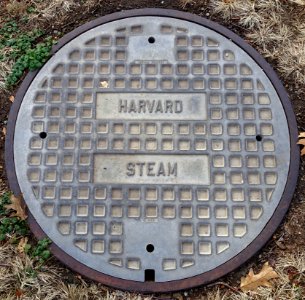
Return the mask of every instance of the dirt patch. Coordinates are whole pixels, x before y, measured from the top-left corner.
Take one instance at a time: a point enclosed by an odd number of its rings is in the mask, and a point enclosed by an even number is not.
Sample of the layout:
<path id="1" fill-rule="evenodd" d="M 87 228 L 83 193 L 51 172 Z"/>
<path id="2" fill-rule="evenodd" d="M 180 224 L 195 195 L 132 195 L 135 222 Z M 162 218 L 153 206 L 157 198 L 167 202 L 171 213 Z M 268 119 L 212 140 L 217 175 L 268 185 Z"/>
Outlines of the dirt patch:
<path id="1" fill-rule="evenodd" d="M 5 135 L 6 131 L 5 130 L 7 122 L 9 110 L 11 105 L 11 103 L 9 100 L 9 93 L 5 91 L 1 91 L 0 94 L 0 126 L 1 130 L 0 135 L 0 192 L 6 191 L 7 189 L 7 180 L 5 172 L 5 166 L 4 151 Z"/>
<path id="2" fill-rule="evenodd" d="M 47 1 L 43 4 L 30 1 L 23 1 L 26 11 L 29 6 L 37 7 L 37 11 L 28 15 L 32 22 L 20 25 L 22 30 L 32 30 L 38 23 L 47 36 L 61 36 L 83 24 L 98 17 L 119 11 L 138 8 L 152 7 L 182 10 L 217 21 L 247 40 L 253 47 L 260 51 L 277 72 L 284 84 L 290 97 L 297 119 L 299 131 L 305 131 L 305 107 L 304 103 L 305 95 L 305 87 L 304 83 L 305 73 L 305 54 L 303 50 L 296 52 L 297 46 L 292 42 L 301 38 L 305 23 L 304 8 L 288 1 L 254 1 L 258 5 L 253 5 L 254 9 L 242 9 L 254 2 L 252 1 L 171 1 L 164 0 L 160 1 L 142 0 L 129 3 L 125 1 L 96 0 L 76 1 L 65 1 L 61 0 Z M 252 266 L 255 270 L 267 260 L 271 265 L 281 267 L 285 258 L 294 257 L 296 262 L 298 253 L 305 253 L 305 161 L 302 160 L 297 188 L 288 214 L 282 224 L 265 247 L 246 264 L 234 272 L 207 287 L 191 290 L 181 294 L 157 296 L 153 299 L 181 299 L 185 298 L 196 299 L 242 299 L 266 299 L 270 297 L 274 299 L 289 299 L 297 299 L 296 294 L 272 290 L 269 294 L 265 291 L 260 294 L 247 296 L 239 294 L 238 289 L 240 277 L 245 275 Z M 51 285 L 64 285 L 65 299 L 78 299 L 77 294 L 84 289 L 90 289 L 91 297 L 114 297 L 106 299 L 140 299 L 120 292 L 116 292 L 86 280 L 81 279 L 74 273 L 62 267 L 61 263 L 54 259 L 50 262 L 50 266 L 60 266 L 62 277 L 50 280 Z M 1 90 L 0 98 L 0 194 L 8 189 L 4 168 L 4 145 L 5 131 L 10 105 L 9 97 L 15 94 L 15 90 Z M 24 12 L 24 7 L 12 7 L 8 10 L 6 5 L 15 1 L 1 1 L 0 16 L 0 22 L 12 17 L 19 22 Z M 268 31 L 268 26 L 275 26 L 273 33 Z M 305 299 L 305 294 L 300 294 L 299 299 Z M 286 276 L 283 266 L 283 279 Z M 305 261 L 302 269 L 302 273 L 305 269 Z M 43 299 L 47 293 L 39 296 Z M 59 293 L 54 299 L 60 299 Z M 289 280 L 285 278 L 287 284 L 289 287 Z M 11 254 L 19 256 L 15 251 Z M 94 292 L 102 289 L 102 293 Z M 247 18 L 251 14 L 252 19 Z M 72 294 L 74 298 L 69 298 Z"/>

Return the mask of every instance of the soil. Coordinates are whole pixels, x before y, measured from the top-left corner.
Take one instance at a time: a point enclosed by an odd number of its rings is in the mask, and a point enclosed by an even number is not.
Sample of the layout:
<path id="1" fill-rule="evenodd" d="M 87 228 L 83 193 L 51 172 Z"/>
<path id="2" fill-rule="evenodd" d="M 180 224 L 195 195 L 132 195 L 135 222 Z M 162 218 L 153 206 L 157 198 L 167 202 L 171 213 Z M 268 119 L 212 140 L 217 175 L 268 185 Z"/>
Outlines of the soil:
<path id="1" fill-rule="evenodd" d="M 240 268 L 227 276 L 223 280 L 232 286 L 238 286 L 238 281 L 252 265 L 257 265 L 258 261 L 264 261 L 268 260 L 271 264 L 276 257 L 284 252 L 290 253 L 305 250 L 305 160 L 302 159 L 297 187 L 293 197 L 290 209 L 284 221 L 265 247 L 247 263 L 247 268 Z M 100 0 L 92 11 L 79 10 L 70 15 L 66 15 L 53 23 L 46 22 L 41 24 L 47 35 L 55 35 L 58 31 L 65 34 L 79 26 L 98 17 L 119 11 L 140 8 L 154 7 L 180 10 L 195 14 L 215 21 L 222 24 L 242 37 L 244 36 L 245 30 L 237 25 L 230 23 L 225 23 L 214 15 L 203 5 L 203 1 L 198 1 L 200 4 L 190 2 L 183 9 L 178 1 L 173 2 L 166 0 L 159 1 L 143 0 L 123 3 L 122 1 L 106 0 Z M 290 81 L 281 78 L 290 97 L 297 120 L 299 132 L 305 131 L 305 107 L 304 103 L 305 95 L 305 89 Z M 16 90 L 9 93 L 1 91 L 0 96 L 0 128 L 4 127 L 6 124 L 11 103 L 8 98 L 16 93 L 18 86 Z M 7 180 L 4 169 L 5 162 L 4 159 L 4 135 L 1 131 L 0 142 L 0 191 L 8 190 Z M 204 287 L 187 293 L 195 296 L 203 292 Z M 275 70 L 277 69 L 277 61 L 269 61 Z M 67 274 L 62 279 L 69 281 L 70 276 Z"/>

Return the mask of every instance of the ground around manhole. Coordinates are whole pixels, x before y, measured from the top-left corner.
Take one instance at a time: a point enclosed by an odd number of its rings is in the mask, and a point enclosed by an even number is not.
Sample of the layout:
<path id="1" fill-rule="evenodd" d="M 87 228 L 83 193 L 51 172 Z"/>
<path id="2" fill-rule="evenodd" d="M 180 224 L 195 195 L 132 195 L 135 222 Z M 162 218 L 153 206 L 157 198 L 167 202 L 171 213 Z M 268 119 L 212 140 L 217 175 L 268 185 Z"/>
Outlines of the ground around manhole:
<path id="1" fill-rule="evenodd" d="M 0 8 L 0 126 L 1 130 L 0 145 L 0 241 L 0 299 L 170 299 L 305 299 L 305 163 L 302 159 L 297 188 L 289 211 L 283 222 L 267 245 L 247 263 L 236 271 L 207 286 L 178 293 L 159 295 L 147 295 L 143 296 L 114 290 L 86 279 L 66 268 L 48 253 L 47 243 L 37 243 L 24 224 L 2 205 L 7 201 L 9 191 L 5 172 L 4 145 L 8 113 L 18 87 L 29 69 L 34 69 L 44 62 L 51 43 L 63 35 L 83 24 L 100 16 L 123 10 L 139 8 L 153 7 L 182 10 L 211 19 L 227 27 L 242 37 L 265 57 L 276 71 L 284 84 L 290 97 L 297 119 L 299 132 L 305 131 L 305 50 L 304 46 L 305 34 L 305 1 L 301 0 L 204 0 L 157 1 L 137 0 L 129 3 L 125 1 L 115 1 L 85 0 L 80 1 L 64 0 L 48 0 L 44 1 L 32 0 L 2 0 Z M 246 276 L 251 268 L 258 273 L 266 261 L 280 277 L 272 281 L 272 287 L 259 287 L 250 292 L 243 292 L 240 288 L 241 277 Z"/>

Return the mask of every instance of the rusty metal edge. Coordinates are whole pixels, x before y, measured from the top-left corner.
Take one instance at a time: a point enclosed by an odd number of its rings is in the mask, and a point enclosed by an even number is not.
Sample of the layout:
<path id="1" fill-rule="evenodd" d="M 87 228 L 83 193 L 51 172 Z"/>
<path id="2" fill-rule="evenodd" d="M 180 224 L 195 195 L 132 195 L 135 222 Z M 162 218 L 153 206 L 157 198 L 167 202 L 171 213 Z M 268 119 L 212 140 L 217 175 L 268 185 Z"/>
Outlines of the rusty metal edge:
<path id="1" fill-rule="evenodd" d="M 112 21 L 130 17 L 151 16 L 160 16 L 184 20 L 204 26 L 215 31 L 231 40 L 250 55 L 263 70 L 272 83 L 278 94 L 284 108 L 289 128 L 291 150 L 290 155 L 291 158 L 289 172 L 286 185 L 280 202 L 273 215 L 261 233 L 246 248 L 233 258 L 216 268 L 205 273 L 184 279 L 180 280 L 165 282 L 141 282 L 121 279 L 101 273 L 86 266 L 80 263 L 62 250 L 53 242 L 50 248 L 55 257 L 74 271 L 78 272 L 86 277 L 100 282 L 109 286 L 126 290 L 147 293 L 169 292 L 192 288 L 211 282 L 229 273 L 243 264 L 265 245 L 282 221 L 288 209 L 296 186 L 298 175 L 300 155 L 297 144 L 298 133 L 296 120 L 291 103 L 285 89 L 274 71 L 261 55 L 241 38 L 231 31 L 219 24 L 209 20 L 192 14 L 173 10 L 148 8 L 143 9 L 120 12 L 101 17 L 77 28 L 60 39 L 57 45 L 52 48 L 52 54 L 56 53 L 60 48 L 79 35 L 95 27 Z M 40 70 L 28 74 L 19 89 L 12 106 L 9 115 L 5 145 L 5 155 L 6 169 L 10 187 L 13 193 L 17 195 L 21 193 L 17 179 L 15 169 L 13 148 L 15 124 L 20 106 L 24 96 L 32 81 Z M 45 237 L 46 235 L 30 212 L 28 220 L 31 229 L 37 238 Z"/>

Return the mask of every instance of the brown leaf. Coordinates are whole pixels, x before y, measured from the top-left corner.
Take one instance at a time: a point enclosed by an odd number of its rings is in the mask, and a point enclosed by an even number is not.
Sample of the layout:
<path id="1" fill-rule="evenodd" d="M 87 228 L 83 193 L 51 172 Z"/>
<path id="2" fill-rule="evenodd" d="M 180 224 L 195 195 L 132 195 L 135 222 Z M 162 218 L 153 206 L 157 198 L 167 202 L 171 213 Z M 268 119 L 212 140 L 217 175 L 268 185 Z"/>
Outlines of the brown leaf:
<path id="1" fill-rule="evenodd" d="M 3 135 L 6 136 L 7 131 L 6 127 L 3 127 L 2 130 Z"/>
<path id="2" fill-rule="evenodd" d="M 22 290 L 17 289 L 15 292 L 16 297 L 18 298 L 22 297 L 24 293 L 23 292 Z"/>
<path id="3" fill-rule="evenodd" d="M 28 237 L 22 237 L 18 244 L 17 249 L 19 253 L 24 253 L 25 246 L 26 246 L 28 241 Z"/>
<path id="4" fill-rule="evenodd" d="M 298 136 L 300 138 L 305 138 L 305 132 L 301 132 Z"/>
<path id="5" fill-rule="evenodd" d="M 300 140 L 296 143 L 299 145 L 301 145 L 305 146 L 305 139 L 298 139 Z"/>
<path id="6" fill-rule="evenodd" d="M 12 103 L 14 102 L 15 98 L 14 96 L 10 96 L 9 99 Z"/>
<path id="7" fill-rule="evenodd" d="M 25 220 L 27 217 L 25 210 L 25 207 L 22 201 L 22 197 L 21 195 L 17 197 L 16 196 L 12 194 L 10 198 L 11 204 L 5 205 L 5 208 L 9 210 L 10 209 L 17 211 L 10 216 L 16 216 L 20 218 L 21 220 Z"/>
<path id="8" fill-rule="evenodd" d="M 261 286 L 272 287 L 272 284 L 268 281 L 270 280 L 278 277 L 278 274 L 274 271 L 272 267 L 270 267 L 268 262 L 266 262 L 263 267 L 261 271 L 257 274 L 255 275 L 252 269 L 250 269 L 249 273 L 246 277 L 242 277 L 240 287 L 243 292 L 254 290 Z"/>
<path id="9" fill-rule="evenodd" d="M 300 138 L 297 143 L 299 145 L 305 146 L 305 132 L 301 132 L 298 137 Z M 303 149 L 301 151 L 301 156 L 305 155 L 305 147 L 303 147 Z"/>

